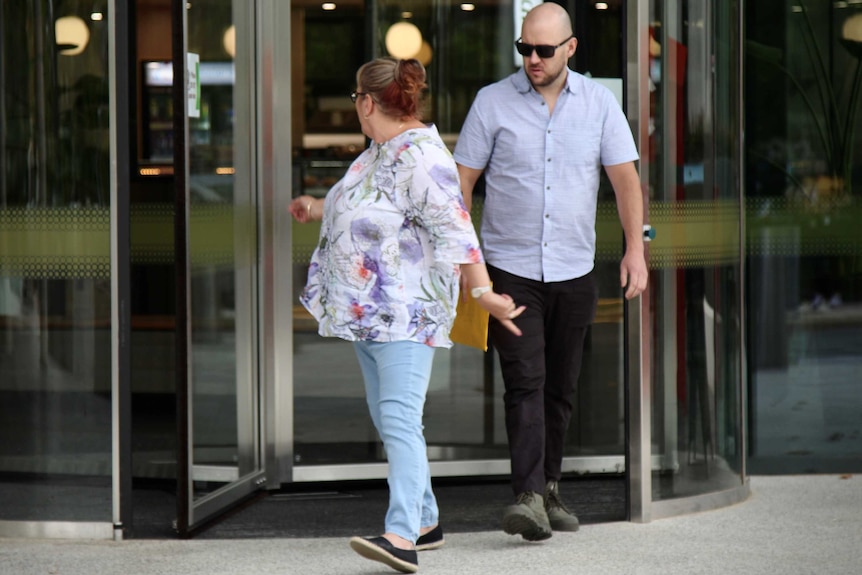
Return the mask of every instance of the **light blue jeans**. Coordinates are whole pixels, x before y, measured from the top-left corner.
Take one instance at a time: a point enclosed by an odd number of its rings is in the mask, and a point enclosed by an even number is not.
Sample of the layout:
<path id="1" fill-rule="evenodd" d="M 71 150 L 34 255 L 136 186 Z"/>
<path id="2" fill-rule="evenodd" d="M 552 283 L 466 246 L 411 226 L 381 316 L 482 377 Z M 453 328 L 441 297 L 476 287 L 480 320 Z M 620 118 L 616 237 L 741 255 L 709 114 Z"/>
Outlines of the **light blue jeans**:
<path id="1" fill-rule="evenodd" d="M 355 348 L 365 382 L 366 398 L 372 420 L 383 442 L 389 466 L 388 481 L 390 495 L 389 506 L 385 520 L 385 530 L 413 542 L 418 538 L 420 528 L 437 525 L 439 514 L 436 499 L 432 491 L 430 473 L 422 424 L 423 412 L 435 349 L 429 346 L 413 341 L 391 342 L 355 342 Z"/>

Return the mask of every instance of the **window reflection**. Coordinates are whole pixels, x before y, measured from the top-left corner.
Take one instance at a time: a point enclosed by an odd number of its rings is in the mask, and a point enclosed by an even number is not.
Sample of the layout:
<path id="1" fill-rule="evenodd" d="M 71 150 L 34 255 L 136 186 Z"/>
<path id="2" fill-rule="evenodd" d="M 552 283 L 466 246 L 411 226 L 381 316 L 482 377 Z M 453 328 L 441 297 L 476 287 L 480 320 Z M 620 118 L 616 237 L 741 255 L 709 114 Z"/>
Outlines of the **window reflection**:
<path id="1" fill-rule="evenodd" d="M 652 356 L 653 410 L 653 499 L 660 500 L 693 495 L 739 486 L 742 474 L 740 390 L 741 340 L 740 192 L 735 164 L 738 153 L 738 77 L 740 72 L 730 47 L 735 45 L 739 27 L 735 3 L 711 7 L 693 1 L 674 5 L 651 3 L 654 16 L 650 39 L 651 120 L 650 125 L 650 221 L 659 231 L 650 248 L 653 330 Z"/>
<path id="2" fill-rule="evenodd" d="M 90 17 L 92 12 L 106 13 L 108 3 L 96 1 L 82 11 L 66 2 L 6 2 L 0 10 L 0 225 L 0 430 L 0 491 L 3 495 L 0 520 L 111 521 L 111 365 L 110 214 L 108 124 L 107 22 Z"/>
<path id="3" fill-rule="evenodd" d="M 745 174 L 748 199 L 748 294 L 752 423 L 751 468 L 753 472 L 807 472 L 850 471 L 862 469 L 857 415 L 862 409 L 856 373 L 862 363 L 862 328 L 860 266 L 860 141 L 859 89 L 862 78 L 860 43 L 861 11 L 854 3 L 800 1 L 790 6 L 780 2 L 747 4 L 746 121 L 748 125 Z"/>

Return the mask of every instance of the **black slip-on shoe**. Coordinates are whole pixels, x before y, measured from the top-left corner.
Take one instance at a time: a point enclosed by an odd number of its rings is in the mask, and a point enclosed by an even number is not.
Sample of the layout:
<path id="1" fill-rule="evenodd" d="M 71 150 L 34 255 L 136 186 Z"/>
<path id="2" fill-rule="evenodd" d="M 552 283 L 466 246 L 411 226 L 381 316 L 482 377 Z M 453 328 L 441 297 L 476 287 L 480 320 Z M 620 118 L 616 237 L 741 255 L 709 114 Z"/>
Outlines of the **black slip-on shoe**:
<path id="1" fill-rule="evenodd" d="M 365 558 L 381 562 L 402 573 L 415 573 L 418 569 L 418 559 L 416 550 L 405 550 L 396 548 L 385 538 L 381 536 L 372 538 L 352 537 L 349 542 L 351 548 Z"/>
<path id="2" fill-rule="evenodd" d="M 445 543 L 441 526 L 438 524 L 436 527 L 424 535 L 421 536 L 417 539 L 415 547 L 416 551 L 433 550 L 442 547 Z"/>

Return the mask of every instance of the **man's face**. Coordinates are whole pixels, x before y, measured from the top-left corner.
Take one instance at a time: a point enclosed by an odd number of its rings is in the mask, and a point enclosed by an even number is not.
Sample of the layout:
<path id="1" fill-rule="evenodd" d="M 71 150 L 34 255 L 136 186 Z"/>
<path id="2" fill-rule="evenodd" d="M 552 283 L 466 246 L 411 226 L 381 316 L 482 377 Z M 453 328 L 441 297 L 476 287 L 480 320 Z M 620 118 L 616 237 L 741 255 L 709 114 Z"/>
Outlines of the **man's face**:
<path id="1" fill-rule="evenodd" d="M 525 24 L 520 42 L 527 45 L 535 46 L 539 45 L 556 47 L 550 57 L 546 58 L 539 57 L 539 50 L 533 49 L 529 55 L 524 55 L 524 68 L 533 86 L 537 88 L 552 85 L 561 78 L 566 69 L 568 60 L 574 54 L 577 42 L 575 38 L 566 39 L 566 33 L 554 27 Z"/>

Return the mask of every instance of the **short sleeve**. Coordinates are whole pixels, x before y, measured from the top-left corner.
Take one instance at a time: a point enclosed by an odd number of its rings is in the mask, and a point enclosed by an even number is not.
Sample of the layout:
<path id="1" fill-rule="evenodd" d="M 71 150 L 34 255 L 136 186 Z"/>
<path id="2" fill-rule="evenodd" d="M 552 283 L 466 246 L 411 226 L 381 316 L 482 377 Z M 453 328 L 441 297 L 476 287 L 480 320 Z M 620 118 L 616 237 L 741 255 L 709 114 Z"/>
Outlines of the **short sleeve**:
<path id="1" fill-rule="evenodd" d="M 457 163 L 472 169 L 482 170 L 486 167 L 490 159 L 492 151 L 492 140 L 489 136 L 481 112 L 484 98 L 484 93 L 480 91 L 470 109 L 458 137 L 454 151 L 454 159 Z"/>

